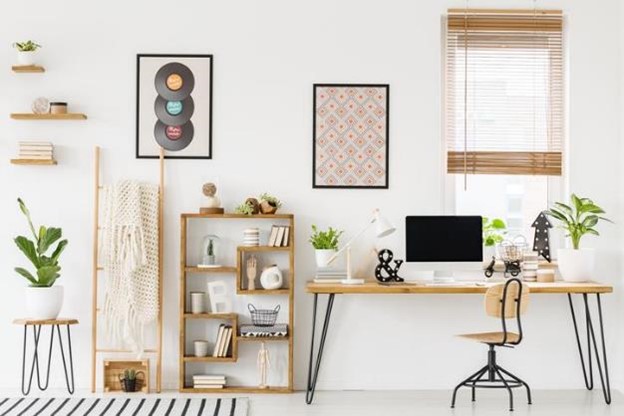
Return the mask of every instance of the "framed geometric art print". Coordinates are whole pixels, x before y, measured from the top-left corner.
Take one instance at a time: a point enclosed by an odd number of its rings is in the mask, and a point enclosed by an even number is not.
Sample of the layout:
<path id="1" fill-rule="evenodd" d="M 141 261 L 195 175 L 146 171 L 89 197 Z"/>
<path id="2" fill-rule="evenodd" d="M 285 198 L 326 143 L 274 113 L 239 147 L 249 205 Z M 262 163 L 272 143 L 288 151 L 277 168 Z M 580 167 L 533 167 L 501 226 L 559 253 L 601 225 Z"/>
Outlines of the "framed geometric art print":
<path id="1" fill-rule="evenodd" d="M 158 158 L 161 146 L 165 151 L 165 158 L 176 159 L 212 159 L 212 101 L 213 55 L 187 55 L 137 54 L 136 140 L 136 158 Z"/>
<path id="2" fill-rule="evenodd" d="M 389 84 L 314 84 L 313 147 L 313 188 L 387 189 L 389 168 Z"/>

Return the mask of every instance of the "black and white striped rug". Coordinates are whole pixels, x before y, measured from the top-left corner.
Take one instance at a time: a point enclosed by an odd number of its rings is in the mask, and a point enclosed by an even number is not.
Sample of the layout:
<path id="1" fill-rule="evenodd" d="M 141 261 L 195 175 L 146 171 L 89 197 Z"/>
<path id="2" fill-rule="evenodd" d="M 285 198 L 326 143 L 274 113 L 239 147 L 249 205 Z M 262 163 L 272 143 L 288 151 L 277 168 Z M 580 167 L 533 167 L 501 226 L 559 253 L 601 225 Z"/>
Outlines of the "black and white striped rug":
<path id="1" fill-rule="evenodd" d="M 102 416 L 205 416 L 247 416 L 248 404 L 248 398 L 229 398 L 225 399 L 211 398 L 206 399 L 196 398 L 136 398 L 116 397 L 100 398 L 95 397 L 91 398 L 0 398 L 0 416 Z"/>

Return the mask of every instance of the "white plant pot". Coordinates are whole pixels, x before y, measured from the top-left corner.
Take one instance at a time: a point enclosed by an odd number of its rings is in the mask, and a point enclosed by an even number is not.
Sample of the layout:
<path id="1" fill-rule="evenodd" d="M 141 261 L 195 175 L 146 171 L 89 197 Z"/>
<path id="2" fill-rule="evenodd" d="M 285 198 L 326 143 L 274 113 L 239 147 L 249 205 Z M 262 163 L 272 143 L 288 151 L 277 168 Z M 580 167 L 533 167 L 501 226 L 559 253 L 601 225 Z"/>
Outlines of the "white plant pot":
<path id="1" fill-rule="evenodd" d="M 331 258 L 336 252 L 336 250 L 332 249 L 318 249 L 316 250 L 315 251 L 316 261 L 317 267 L 321 268 L 322 267 L 326 267 L 329 265 L 329 261 Z"/>
<path id="2" fill-rule="evenodd" d="M 25 292 L 27 309 L 30 319 L 42 320 L 47 319 L 53 319 L 57 318 L 61 310 L 63 302 L 63 287 L 59 285 L 55 285 L 51 287 L 27 287 Z"/>
<path id="3" fill-rule="evenodd" d="M 18 65 L 23 66 L 27 66 L 34 65 L 37 52 L 35 51 L 31 51 L 27 52 L 23 51 L 17 51 L 17 61 Z"/>
<path id="4" fill-rule="evenodd" d="M 594 249 L 585 249 L 559 249 L 557 253 L 558 257 L 557 260 L 559 270 L 563 279 L 564 280 L 570 282 L 585 282 L 593 279 L 594 275 L 595 255 Z"/>

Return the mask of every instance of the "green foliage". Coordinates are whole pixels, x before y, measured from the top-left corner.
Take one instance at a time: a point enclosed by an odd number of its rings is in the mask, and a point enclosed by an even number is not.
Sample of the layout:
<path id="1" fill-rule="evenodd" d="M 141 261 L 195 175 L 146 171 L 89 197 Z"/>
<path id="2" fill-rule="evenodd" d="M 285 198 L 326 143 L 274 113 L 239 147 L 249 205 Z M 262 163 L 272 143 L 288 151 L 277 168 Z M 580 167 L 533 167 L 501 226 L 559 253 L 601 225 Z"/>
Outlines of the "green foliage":
<path id="1" fill-rule="evenodd" d="M 254 208 L 252 204 L 248 202 L 244 202 L 236 207 L 235 209 L 235 213 L 239 214 L 248 215 L 252 215 L 254 210 Z"/>
<path id="2" fill-rule="evenodd" d="M 58 259 L 69 242 L 66 240 L 60 240 L 62 236 L 62 230 L 59 228 L 40 226 L 37 233 L 31 219 L 30 213 L 25 204 L 19 197 L 18 199 L 19 208 L 26 218 L 33 237 L 33 241 L 24 236 L 17 236 L 14 240 L 17 247 L 32 264 L 35 268 L 35 274 L 21 267 L 16 267 L 14 270 L 21 276 L 28 280 L 31 286 L 40 287 L 51 287 L 59 277 L 61 268 L 58 264 Z M 45 255 L 58 240 L 58 243 L 50 256 Z"/>
<path id="3" fill-rule="evenodd" d="M 125 369 L 124 372 L 124 379 L 127 380 L 135 380 L 136 378 L 137 373 L 135 369 Z"/>
<path id="4" fill-rule="evenodd" d="M 319 231 L 316 225 L 312 225 L 312 234 L 310 237 L 309 241 L 313 246 L 316 250 L 325 249 L 331 249 L 335 250 L 338 249 L 339 241 L 340 236 L 343 234 L 343 231 L 339 231 L 331 227 L 326 231 Z"/>
<path id="5" fill-rule="evenodd" d="M 589 198 L 581 198 L 574 194 L 571 194 L 570 203 L 569 205 L 559 202 L 555 202 L 554 206 L 545 213 L 560 223 L 560 227 L 566 231 L 566 237 L 570 237 L 574 249 L 578 249 L 580 245 L 580 240 L 584 235 L 589 234 L 599 236 L 599 234 L 595 227 L 600 220 L 611 222 L 613 221 L 600 215 L 606 212 Z"/>
<path id="6" fill-rule="evenodd" d="M 280 208 L 282 206 L 282 202 L 277 198 L 267 193 L 262 193 L 259 198 L 260 202 L 266 201 L 268 203 L 272 206 L 276 208 Z"/>
<path id="7" fill-rule="evenodd" d="M 483 242 L 484 246 L 489 247 L 495 246 L 501 242 L 502 242 L 506 233 L 506 224 L 502 219 L 498 218 L 489 219 L 487 216 L 482 218 L 483 224 L 482 222 Z"/>
<path id="8" fill-rule="evenodd" d="M 18 51 L 23 52 L 33 52 L 42 47 L 42 46 L 30 40 L 23 42 L 17 42 L 13 43 L 13 45 Z"/>
<path id="9" fill-rule="evenodd" d="M 208 243 L 207 251 L 207 255 L 210 256 L 214 256 L 214 243 L 212 239 L 210 239 Z"/>

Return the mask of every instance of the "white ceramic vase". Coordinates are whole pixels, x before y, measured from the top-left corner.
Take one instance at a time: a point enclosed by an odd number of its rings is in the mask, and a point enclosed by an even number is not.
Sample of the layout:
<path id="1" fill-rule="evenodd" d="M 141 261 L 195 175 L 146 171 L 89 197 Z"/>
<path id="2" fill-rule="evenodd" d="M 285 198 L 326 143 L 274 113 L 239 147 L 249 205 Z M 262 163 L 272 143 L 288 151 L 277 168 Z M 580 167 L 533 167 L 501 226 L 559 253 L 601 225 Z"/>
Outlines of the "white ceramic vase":
<path id="1" fill-rule="evenodd" d="M 260 282 L 264 290 L 271 290 L 280 289 L 283 284 L 283 277 L 282 273 L 276 265 L 272 265 L 263 269 L 260 278 Z"/>
<path id="2" fill-rule="evenodd" d="M 591 280 L 594 276 L 595 254 L 594 249 L 582 248 L 584 249 L 571 249 L 559 249 L 557 253 L 558 255 L 558 267 L 563 280 L 570 282 L 585 282 Z"/>
<path id="3" fill-rule="evenodd" d="M 317 267 L 321 268 L 326 267 L 329 265 L 329 261 L 331 258 L 336 252 L 336 250 L 332 249 L 316 249 L 315 252 L 316 261 Z"/>
<path id="4" fill-rule="evenodd" d="M 59 285 L 55 285 L 51 287 L 27 287 L 25 292 L 27 309 L 30 319 L 42 320 L 49 319 L 53 319 L 57 318 L 61 310 L 63 302 L 63 287 Z"/>
<path id="5" fill-rule="evenodd" d="M 23 66 L 30 66 L 35 64 L 36 51 L 17 51 L 17 61 L 18 65 Z"/>
<path id="6" fill-rule="evenodd" d="M 194 355 L 197 357 L 205 357 L 208 355 L 208 351 L 209 345 L 208 341 L 202 340 L 198 340 L 194 341 Z"/>

